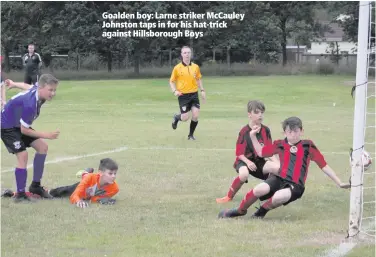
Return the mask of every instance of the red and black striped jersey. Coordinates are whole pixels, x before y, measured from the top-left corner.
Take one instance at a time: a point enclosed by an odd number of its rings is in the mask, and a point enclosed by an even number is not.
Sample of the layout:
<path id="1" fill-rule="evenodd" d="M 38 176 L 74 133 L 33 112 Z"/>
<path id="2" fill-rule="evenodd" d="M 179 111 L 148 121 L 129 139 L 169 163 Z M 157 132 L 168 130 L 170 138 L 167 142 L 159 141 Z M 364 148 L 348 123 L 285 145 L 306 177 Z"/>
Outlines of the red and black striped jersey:
<path id="1" fill-rule="evenodd" d="M 280 164 L 279 176 L 287 180 L 303 186 L 304 186 L 307 177 L 309 165 L 311 160 L 315 162 L 319 167 L 321 169 L 327 165 L 327 164 L 323 156 L 319 150 L 311 140 L 302 140 L 294 145 L 290 145 L 286 139 L 282 140 L 276 140 L 273 144 L 269 145 L 265 145 L 262 149 L 262 157 L 269 157 L 275 154 L 279 154 Z"/>
<path id="2" fill-rule="evenodd" d="M 252 161 L 258 158 L 260 158 L 257 154 L 255 150 L 251 139 L 250 136 L 251 127 L 247 124 L 247 125 L 243 127 L 239 133 L 238 138 L 236 144 L 236 159 L 234 165 L 235 167 L 239 159 L 239 155 L 243 155 L 248 159 Z M 261 129 L 260 130 L 256 135 L 257 140 L 259 141 L 262 146 L 267 145 L 272 145 L 272 139 L 270 130 L 267 126 L 263 125 L 261 125 Z"/>

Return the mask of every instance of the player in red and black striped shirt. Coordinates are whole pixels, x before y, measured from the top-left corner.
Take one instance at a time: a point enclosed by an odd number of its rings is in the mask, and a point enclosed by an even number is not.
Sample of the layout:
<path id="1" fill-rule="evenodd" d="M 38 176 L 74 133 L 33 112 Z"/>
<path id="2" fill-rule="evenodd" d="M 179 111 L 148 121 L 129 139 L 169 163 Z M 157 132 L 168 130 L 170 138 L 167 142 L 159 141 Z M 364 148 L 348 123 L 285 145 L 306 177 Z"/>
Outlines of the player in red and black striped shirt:
<path id="1" fill-rule="evenodd" d="M 265 106 L 261 101 L 253 100 L 254 101 L 249 101 L 247 106 L 248 110 L 249 123 L 240 130 L 236 145 L 236 158 L 233 166 L 239 175 L 233 181 L 226 196 L 221 198 L 216 199 L 217 203 L 224 203 L 232 200 L 243 184 L 248 182 L 249 174 L 258 179 L 266 180 L 270 173 L 277 173 L 279 169 L 279 162 L 276 157 L 272 157 L 269 162 L 264 158 L 259 157 L 256 152 L 250 137 L 250 133 L 253 126 L 261 126 L 260 130 L 256 135 L 258 142 L 263 145 L 272 145 L 272 141 L 270 129 L 266 126 L 262 124 L 263 119 L 263 115 L 265 111 Z"/>
<path id="2" fill-rule="evenodd" d="M 263 199 L 271 198 L 264 203 L 260 209 L 252 216 L 258 218 L 263 218 L 269 210 L 274 209 L 282 205 L 286 205 L 302 197 L 305 189 L 305 182 L 307 177 L 310 161 L 314 161 L 322 170 L 328 176 L 341 188 L 349 188 L 350 184 L 342 183 L 335 173 L 326 162 L 323 156 L 315 145 L 311 140 L 301 140 L 301 136 L 303 131 L 301 119 L 294 117 L 290 117 L 283 122 L 283 128 L 286 138 L 283 140 L 276 140 L 273 144 L 262 147 L 257 140 L 256 134 L 260 127 L 254 127 L 251 133 L 251 138 L 257 153 L 261 156 L 267 157 L 275 154 L 279 154 L 280 164 L 280 169 L 277 176 L 272 175 L 266 181 L 261 183 L 247 193 L 238 208 L 234 209 L 221 211 L 219 215 L 220 218 L 228 218 L 242 216 L 246 214 L 249 207 L 260 198 Z"/>

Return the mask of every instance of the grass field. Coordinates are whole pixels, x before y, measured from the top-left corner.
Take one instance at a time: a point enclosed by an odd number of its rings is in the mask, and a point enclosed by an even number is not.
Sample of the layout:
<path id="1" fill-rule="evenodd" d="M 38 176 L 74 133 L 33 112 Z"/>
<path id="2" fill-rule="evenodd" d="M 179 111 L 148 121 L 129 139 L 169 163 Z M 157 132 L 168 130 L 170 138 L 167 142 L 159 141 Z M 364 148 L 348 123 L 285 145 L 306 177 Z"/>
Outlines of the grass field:
<path id="1" fill-rule="evenodd" d="M 233 202 L 221 206 L 215 203 L 215 198 L 224 196 L 233 178 L 236 174 L 232 166 L 235 156 L 235 142 L 240 128 L 247 123 L 246 104 L 249 99 L 261 99 L 266 105 L 265 123 L 271 128 L 273 138 L 282 137 L 280 122 L 288 116 L 298 116 L 302 118 L 306 138 L 312 138 L 342 180 L 347 181 L 350 176 L 348 151 L 352 145 L 353 116 L 354 102 L 350 95 L 352 77 L 328 76 L 272 76 L 268 77 L 217 77 L 203 78 L 208 97 L 206 104 L 202 104 L 200 120 L 196 132 L 196 141 L 187 141 L 189 123 L 179 123 L 176 132 L 171 129 L 172 114 L 178 111 L 177 101 L 169 90 L 166 79 L 143 80 L 62 82 L 55 99 L 44 106 L 38 119 L 33 126 L 36 130 L 48 130 L 61 129 L 60 139 L 49 141 L 49 153 L 46 161 L 98 153 L 124 147 L 116 152 L 46 164 L 43 185 L 50 187 L 76 183 L 75 172 L 84 167 L 97 167 L 100 158 L 111 157 L 119 163 L 118 181 L 121 190 L 117 197 L 117 204 L 111 207 L 92 205 L 86 209 L 79 209 L 69 204 L 68 200 L 44 200 L 31 204 L 16 204 L 7 199 L 2 199 L 2 245 L 1 250 L 2 256 L 38 256 L 42 257 L 75 256 L 153 256 L 188 256 L 223 257 L 230 256 L 303 257 L 320 256 L 340 244 L 347 234 L 349 211 L 349 190 L 339 190 L 312 162 L 303 199 L 269 213 L 264 220 L 251 220 L 249 216 L 233 220 L 217 220 L 217 214 L 221 209 L 238 206 L 245 192 L 260 181 L 253 179 L 241 189 Z M 1 188 L 15 188 L 13 167 L 16 160 L 2 146 L 2 174 Z M 373 239 L 360 243 L 348 256 L 366 257 L 375 255 Z M 367 133 L 367 141 L 375 142 L 374 130 Z M 365 208 L 365 215 L 374 216 L 374 207 Z M 374 185 L 375 176 L 366 177 L 369 186 Z M 369 103 L 369 111 L 374 113 L 375 101 Z M 368 124 L 375 124 L 374 116 L 368 116 Z M 31 148 L 28 162 L 32 163 L 34 153 Z M 27 180 L 30 184 L 32 176 L 32 167 Z M 368 192 L 365 196 L 371 198 L 374 192 Z M 369 150 L 374 158 L 374 145 Z"/>

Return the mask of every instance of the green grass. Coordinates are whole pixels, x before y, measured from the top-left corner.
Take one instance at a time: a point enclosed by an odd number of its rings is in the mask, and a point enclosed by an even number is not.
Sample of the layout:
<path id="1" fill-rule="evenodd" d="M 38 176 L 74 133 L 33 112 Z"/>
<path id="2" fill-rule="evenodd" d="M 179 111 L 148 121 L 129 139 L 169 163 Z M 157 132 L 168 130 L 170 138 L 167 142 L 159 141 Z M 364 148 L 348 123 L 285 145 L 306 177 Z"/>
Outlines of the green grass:
<path id="1" fill-rule="evenodd" d="M 240 191 L 232 203 L 221 206 L 216 204 L 215 198 L 224 196 L 233 178 L 236 174 L 232 166 L 235 155 L 235 142 L 240 128 L 247 123 L 246 104 L 249 99 L 261 99 L 266 105 L 265 123 L 271 128 L 273 138 L 282 137 L 280 123 L 284 118 L 294 115 L 301 117 L 305 128 L 305 137 L 313 140 L 340 177 L 346 182 L 350 176 L 347 153 L 352 145 L 352 137 L 354 101 L 350 95 L 351 87 L 345 84 L 355 78 L 335 76 L 273 76 L 269 77 L 218 77 L 204 78 L 204 85 L 208 95 L 207 104 L 202 104 L 200 120 L 196 133 L 197 141 L 193 142 L 186 139 L 190 123 L 179 123 L 177 131 L 171 129 L 172 114 L 178 111 L 177 101 L 168 88 L 167 79 L 111 81 L 63 81 L 54 100 L 44 106 L 38 119 L 33 126 L 36 130 L 48 130 L 61 129 L 60 139 L 49 141 L 48 161 L 60 158 L 102 152 L 125 146 L 129 147 L 125 151 L 46 165 L 43 185 L 50 187 L 76 183 L 75 172 L 84 167 L 97 167 L 100 158 L 111 157 L 119 163 L 118 181 L 120 188 L 116 205 L 108 207 L 93 205 L 84 210 L 73 207 L 67 200 L 40 201 L 34 204 L 15 204 L 9 199 L 2 199 L 2 256 L 154 256 L 206 256 L 241 256 L 308 257 L 317 256 L 338 245 L 347 234 L 350 192 L 338 189 L 312 162 L 303 198 L 287 206 L 269 213 L 263 221 L 252 220 L 248 217 L 232 220 L 218 220 L 217 215 L 220 209 L 237 206 L 246 192 L 260 181 L 252 178 Z M 348 256 L 375 256 L 374 244 L 360 243 Z M 13 169 L 16 159 L 2 147 L 2 170 Z M 13 172 L 2 172 L 1 188 L 15 188 Z M 376 141 L 372 130 L 367 136 L 367 141 Z M 34 152 L 30 149 L 28 162 L 32 163 Z M 370 112 L 374 112 L 374 101 L 369 101 Z M 368 177 L 367 183 L 372 187 L 374 177 Z M 32 178 L 32 168 L 29 168 L 28 183 Z M 374 117 L 369 117 L 368 124 L 375 124 Z M 374 155 L 372 146 L 369 151 Z"/>

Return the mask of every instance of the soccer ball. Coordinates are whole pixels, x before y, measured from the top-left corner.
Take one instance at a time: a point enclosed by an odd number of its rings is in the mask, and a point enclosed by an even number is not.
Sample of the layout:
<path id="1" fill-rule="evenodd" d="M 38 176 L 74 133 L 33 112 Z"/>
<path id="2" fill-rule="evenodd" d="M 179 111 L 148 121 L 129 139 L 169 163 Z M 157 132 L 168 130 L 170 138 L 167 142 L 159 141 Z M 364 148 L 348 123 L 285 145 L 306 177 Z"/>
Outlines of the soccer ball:
<path id="1" fill-rule="evenodd" d="M 364 151 L 362 153 L 361 159 L 362 158 L 361 162 L 356 162 L 356 160 L 353 160 L 351 163 L 351 159 L 350 157 L 350 162 L 351 166 L 358 166 L 363 165 L 364 172 L 365 171 L 370 167 L 372 163 L 372 159 L 368 152 Z"/>
<path id="2" fill-rule="evenodd" d="M 362 157 L 362 165 L 363 163 L 364 170 L 366 170 L 370 167 L 372 163 L 372 159 L 368 152 L 364 151 L 363 150 Z"/>

